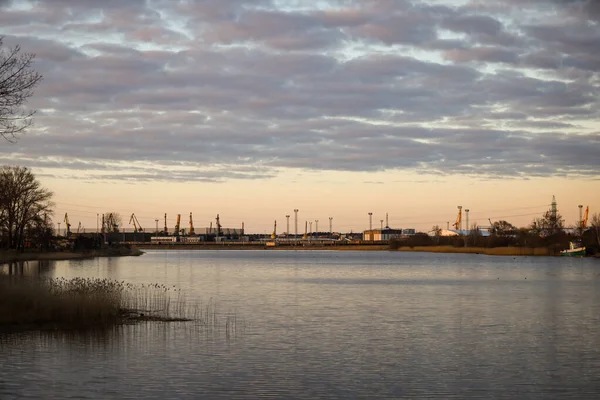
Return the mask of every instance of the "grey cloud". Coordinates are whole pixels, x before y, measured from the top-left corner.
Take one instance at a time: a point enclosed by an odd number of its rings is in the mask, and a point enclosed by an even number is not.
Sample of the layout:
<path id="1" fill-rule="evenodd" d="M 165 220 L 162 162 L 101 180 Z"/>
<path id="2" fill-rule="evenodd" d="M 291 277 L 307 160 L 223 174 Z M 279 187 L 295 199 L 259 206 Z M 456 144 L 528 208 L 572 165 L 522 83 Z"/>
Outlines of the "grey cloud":
<path id="1" fill-rule="evenodd" d="M 176 180 L 269 179 L 281 168 L 357 171 L 403 170 L 519 177 L 531 175 L 579 174 L 592 176 L 600 174 L 600 162 L 591 155 L 600 151 L 597 135 L 586 128 L 600 117 L 598 103 L 598 46 L 592 39 L 599 32 L 574 11 L 573 4 L 544 8 L 545 13 L 554 12 L 557 16 L 534 23 L 516 18 L 517 1 L 506 0 L 507 12 L 491 2 L 479 7 L 434 6 L 418 1 L 371 0 L 335 2 L 340 8 L 295 10 L 283 2 L 238 0 L 101 2 L 62 0 L 42 2 L 34 11 L 4 9 L 0 17 L 7 40 L 37 54 L 36 65 L 45 76 L 30 104 L 40 109 L 35 127 L 14 146 L 0 148 L 0 158 L 15 159 L 53 171 L 60 167 L 82 172 L 86 179 L 165 180 L 171 175 Z M 459 38 L 442 38 L 439 28 L 465 34 Z M 541 3 L 530 0 L 524 6 L 535 10 Z M 121 160 L 131 164 L 122 172 Z M 535 69 L 536 73 L 527 73 L 520 68 Z M 157 166 L 145 170 L 144 162 Z"/>
<path id="2" fill-rule="evenodd" d="M 481 15 L 470 15 L 453 15 L 443 20 L 441 26 L 447 29 L 457 32 L 462 32 L 470 34 L 484 34 L 492 36 L 497 35 L 502 31 L 503 27 L 501 23 L 496 19 L 489 16 Z"/>
<path id="3" fill-rule="evenodd" d="M 454 62 L 467 62 L 471 61 L 486 62 L 499 63 L 516 64 L 518 56 L 512 51 L 507 50 L 495 47 L 475 47 L 470 49 L 452 50 L 448 51 L 444 54 L 446 58 Z"/>

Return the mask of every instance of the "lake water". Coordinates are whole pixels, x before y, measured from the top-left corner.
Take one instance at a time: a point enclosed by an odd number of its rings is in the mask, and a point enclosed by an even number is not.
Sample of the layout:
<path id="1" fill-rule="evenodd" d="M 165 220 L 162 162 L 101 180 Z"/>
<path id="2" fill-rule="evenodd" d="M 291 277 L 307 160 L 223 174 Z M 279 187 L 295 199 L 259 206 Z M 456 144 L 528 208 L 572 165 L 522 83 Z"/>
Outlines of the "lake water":
<path id="1" fill-rule="evenodd" d="M 29 263 L 24 272 L 55 277 L 89 277 L 108 278 L 140 284 L 158 283 L 180 288 L 188 303 L 214 304 L 222 313 L 234 313 L 240 324 L 234 335 L 200 329 L 192 323 L 144 323 L 123 327 L 107 335 L 21 334 L 0 338 L 0 399 L 386 399 L 600 399 L 600 261 L 589 259 L 546 258 L 397 252 L 277 251 L 148 251 L 144 256 L 56 262 L 40 265 Z"/>

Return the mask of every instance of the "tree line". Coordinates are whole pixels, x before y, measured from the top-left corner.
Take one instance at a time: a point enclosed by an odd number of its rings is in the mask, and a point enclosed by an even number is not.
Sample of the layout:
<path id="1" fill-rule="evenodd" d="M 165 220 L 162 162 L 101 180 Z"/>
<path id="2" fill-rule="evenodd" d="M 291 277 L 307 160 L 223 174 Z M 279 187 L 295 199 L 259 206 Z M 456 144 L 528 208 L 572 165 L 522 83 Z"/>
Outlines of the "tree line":
<path id="1" fill-rule="evenodd" d="M 476 247 L 490 248 L 499 247 L 527 247 L 532 248 L 543 247 L 551 249 L 556 253 L 569 247 L 569 243 L 574 240 L 580 240 L 590 254 L 600 254 L 600 214 L 596 213 L 591 217 L 589 226 L 584 229 L 580 226 L 570 232 L 565 231 L 564 220 L 560 213 L 549 211 L 536 218 L 526 227 L 517 227 L 509 222 L 502 220 L 493 222 L 489 229 L 489 235 L 484 236 L 478 224 L 473 224 L 468 231 L 468 235 L 450 236 L 442 236 L 442 229 L 437 225 L 432 228 L 432 235 L 425 233 L 420 233 L 409 237 L 391 240 L 390 247 L 396 249 L 400 247 L 433 246 Z"/>

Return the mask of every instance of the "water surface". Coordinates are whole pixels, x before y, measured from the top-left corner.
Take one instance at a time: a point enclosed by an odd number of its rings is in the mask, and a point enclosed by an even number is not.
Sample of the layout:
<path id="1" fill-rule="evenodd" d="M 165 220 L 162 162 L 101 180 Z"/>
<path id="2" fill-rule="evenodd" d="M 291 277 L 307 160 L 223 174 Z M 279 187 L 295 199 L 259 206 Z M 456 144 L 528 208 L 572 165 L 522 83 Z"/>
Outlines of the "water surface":
<path id="1" fill-rule="evenodd" d="M 432 399 L 600 399 L 600 264 L 598 260 L 394 252 L 272 251 L 150 251 L 141 257 L 62 261 L 43 264 L 29 263 L 23 273 L 57 277 L 99 277 L 141 284 L 159 283 L 180 288 L 188 303 L 216 304 L 221 312 L 234 313 L 245 321 L 243 332 L 231 338 L 217 331 L 208 332 L 188 323 L 143 323 L 100 335 L 30 334 L 13 335 L 0 339 L 0 398 L 175 399 L 227 399 L 270 398 L 293 399 Z"/>

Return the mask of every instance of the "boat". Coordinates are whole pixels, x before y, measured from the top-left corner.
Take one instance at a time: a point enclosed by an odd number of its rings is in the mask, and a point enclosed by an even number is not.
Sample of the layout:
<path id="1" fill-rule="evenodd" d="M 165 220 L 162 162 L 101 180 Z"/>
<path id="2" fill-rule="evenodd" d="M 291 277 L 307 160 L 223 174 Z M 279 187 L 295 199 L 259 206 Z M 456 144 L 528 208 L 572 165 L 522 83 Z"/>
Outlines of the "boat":
<path id="1" fill-rule="evenodd" d="M 585 246 L 582 246 L 580 242 L 576 242 L 572 241 L 571 243 L 570 241 L 569 249 L 563 250 L 560 253 L 561 256 L 578 257 L 582 257 L 586 255 L 586 250 Z"/>

